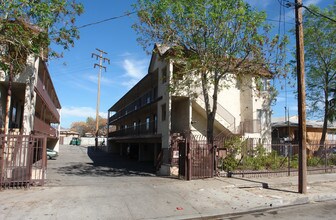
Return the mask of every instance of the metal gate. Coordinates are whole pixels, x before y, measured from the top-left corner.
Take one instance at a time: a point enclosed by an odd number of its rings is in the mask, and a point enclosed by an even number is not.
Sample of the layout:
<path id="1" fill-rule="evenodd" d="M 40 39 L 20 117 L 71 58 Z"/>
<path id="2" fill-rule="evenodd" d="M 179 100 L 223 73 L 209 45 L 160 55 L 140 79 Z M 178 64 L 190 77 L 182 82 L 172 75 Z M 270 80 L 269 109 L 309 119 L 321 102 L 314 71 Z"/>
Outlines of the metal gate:
<path id="1" fill-rule="evenodd" d="M 46 144 L 47 138 L 43 136 L 23 135 L 0 135 L 0 142 L 1 148 L 0 153 L 0 189 L 12 187 L 28 187 L 31 185 L 43 185 L 45 180 L 47 160 L 46 153 Z"/>
<path id="2" fill-rule="evenodd" d="M 206 139 L 191 137 L 191 138 L 180 140 L 174 143 L 173 146 L 178 146 L 179 158 L 178 162 L 179 170 L 179 176 L 187 180 L 207 178 L 210 178 L 214 176 L 214 153 L 212 145 L 208 144 Z"/>
<path id="3" fill-rule="evenodd" d="M 214 160 L 212 148 L 212 145 L 208 144 L 206 140 L 201 140 L 193 139 L 191 138 L 189 143 L 187 146 L 190 155 L 190 159 L 188 158 L 190 161 L 190 168 L 191 166 L 190 175 L 190 179 L 194 179 L 209 178 L 213 177 L 214 170 Z"/>

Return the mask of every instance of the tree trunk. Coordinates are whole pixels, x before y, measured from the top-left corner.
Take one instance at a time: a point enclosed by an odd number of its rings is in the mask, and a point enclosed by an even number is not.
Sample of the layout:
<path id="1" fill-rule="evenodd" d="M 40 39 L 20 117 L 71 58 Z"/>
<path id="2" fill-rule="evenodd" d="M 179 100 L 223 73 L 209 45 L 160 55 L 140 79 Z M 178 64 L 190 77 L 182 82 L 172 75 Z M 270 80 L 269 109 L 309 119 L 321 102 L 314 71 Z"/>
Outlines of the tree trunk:
<path id="1" fill-rule="evenodd" d="M 9 130 L 10 111 L 12 90 L 12 74 L 13 68 L 11 64 L 10 65 L 10 69 L 9 73 L 8 86 L 7 96 L 6 107 L 5 115 L 4 128 L 4 134 L 7 135 Z"/>
<path id="2" fill-rule="evenodd" d="M 324 118 L 322 132 L 321 138 L 319 143 L 319 147 L 317 152 L 316 155 L 322 155 L 324 150 L 324 145 L 326 137 L 328 122 L 329 105 L 328 98 L 328 88 L 325 88 L 325 92 L 324 109 Z"/>

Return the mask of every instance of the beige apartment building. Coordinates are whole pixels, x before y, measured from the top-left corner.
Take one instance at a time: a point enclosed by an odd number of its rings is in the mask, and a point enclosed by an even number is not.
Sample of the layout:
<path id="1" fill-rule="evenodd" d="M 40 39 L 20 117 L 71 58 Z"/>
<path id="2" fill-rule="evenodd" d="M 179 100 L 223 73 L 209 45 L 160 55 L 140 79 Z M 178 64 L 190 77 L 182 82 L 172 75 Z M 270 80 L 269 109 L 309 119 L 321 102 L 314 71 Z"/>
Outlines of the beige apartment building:
<path id="1" fill-rule="evenodd" d="M 47 153 L 47 148 L 59 151 L 59 136 L 61 113 L 61 106 L 51 79 L 45 60 L 37 56 L 29 56 L 25 70 L 21 73 L 13 76 L 12 81 L 9 112 L 7 116 L 8 123 L 5 123 L 9 81 L 9 76 L 0 69 L 0 120 L 1 140 L 0 144 L 1 148 L 0 153 L 0 187 L 38 185 L 43 185 L 46 177 Z"/>
<path id="2" fill-rule="evenodd" d="M 17 135 L 29 135 L 31 134 L 45 136 L 47 137 L 47 147 L 58 151 L 59 145 L 60 116 L 61 106 L 45 61 L 40 57 L 30 56 L 27 61 L 27 66 L 23 72 L 13 77 L 10 108 L 8 129 L 9 133 Z M 0 70 L 0 80 L 1 128 L 3 130 L 5 126 L 4 122 L 6 107 L 8 84 L 9 75 Z"/>
<path id="3" fill-rule="evenodd" d="M 172 139 L 178 137 L 184 138 L 187 133 L 200 137 L 206 137 L 206 114 L 204 106 L 203 96 L 200 89 L 193 88 L 192 93 L 200 94 L 196 97 L 189 95 L 187 91 L 172 92 L 169 88 L 179 70 L 172 61 L 164 58 L 171 48 L 156 45 L 153 51 L 147 75 L 142 79 L 111 107 L 108 111 L 108 145 L 111 152 L 118 153 L 140 161 L 152 161 L 154 166 L 158 169 L 158 173 L 164 175 L 171 175 L 173 166 L 171 162 L 172 152 L 171 153 Z M 241 83 L 231 82 L 232 86 L 224 89 L 218 94 L 218 109 L 215 119 L 214 134 L 223 136 L 238 135 L 244 138 L 252 138 L 271 143 L 270 111 L 269 99 L 267 87 L 269 80 L 265 78 L 263 91 L 256 91 L 256 83 L 253 77 L 247 77 Z"/>

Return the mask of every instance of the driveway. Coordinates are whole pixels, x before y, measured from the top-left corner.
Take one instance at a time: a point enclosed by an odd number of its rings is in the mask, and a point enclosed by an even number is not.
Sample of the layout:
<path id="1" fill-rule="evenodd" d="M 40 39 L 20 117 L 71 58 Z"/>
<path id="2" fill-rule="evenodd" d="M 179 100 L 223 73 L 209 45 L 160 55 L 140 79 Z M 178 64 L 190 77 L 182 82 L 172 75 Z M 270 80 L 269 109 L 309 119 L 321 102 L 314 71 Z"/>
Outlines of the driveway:
<path id="1" fill-rule="evenodd" d="M 46 186 L 83 185 L 102 182 L 111 181 L 113 177 L 153 177 L 155 172 L 152 162 L 140 162 L 121 157 L 121 156 L 104 152 L 99 150 L 95 150 L 94 147 L 88 146 L 90 147 L 67 145 L 61 145 L 59 156 L 56 160 L 48 160 L 47 169 L 47 177 Z"/>

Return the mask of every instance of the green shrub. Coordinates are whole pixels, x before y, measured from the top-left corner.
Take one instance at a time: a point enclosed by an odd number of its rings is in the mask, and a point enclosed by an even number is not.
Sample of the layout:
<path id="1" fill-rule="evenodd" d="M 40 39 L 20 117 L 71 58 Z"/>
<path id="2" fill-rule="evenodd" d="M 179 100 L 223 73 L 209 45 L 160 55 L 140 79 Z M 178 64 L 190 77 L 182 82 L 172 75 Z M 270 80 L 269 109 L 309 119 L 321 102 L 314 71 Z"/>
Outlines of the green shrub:
<path id="1" fill-rule="evenodd" d="M 228 171 L 226 172 L 233 171 L 237 168 L 238 164 L 238 161 L 231 155 L 224 158 L 220 158 L 219 162 L 222 169 L 223 170 Z"/>
<path id="2" fill-rule="evenodd" d="M 322 164 L 320 163 L 324 164 L 324 160 L 319 157 L 309 157 L 307 160 L 307 166 L 311 166 L 314 167 L 320 165 Z"/>
<path id="3" fill-rule="evenodd" d="M 336 166 L 336 154 L 331 155 L 328 159 L 328 165 L 332 165 Z"/>
<path id="4" fill-rule="evenodd" d="M 291 157 L 290 166 L 292 168 L 296 168 L 297 169 L 299 164 L 298 161 L 298 155 L 293 155 L 295 156 Z"/>

